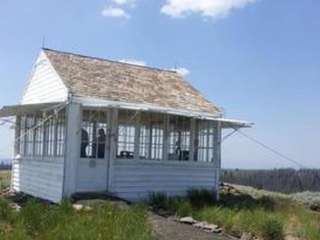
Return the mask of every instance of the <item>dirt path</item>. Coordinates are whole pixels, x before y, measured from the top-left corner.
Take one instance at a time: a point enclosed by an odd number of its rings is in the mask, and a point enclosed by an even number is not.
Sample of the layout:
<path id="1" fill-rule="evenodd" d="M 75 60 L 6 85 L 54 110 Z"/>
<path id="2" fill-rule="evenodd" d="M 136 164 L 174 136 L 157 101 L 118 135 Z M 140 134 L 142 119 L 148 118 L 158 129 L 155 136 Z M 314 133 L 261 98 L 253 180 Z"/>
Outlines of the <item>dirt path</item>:
<path id="1" fill-rule="evenodd" d="M 151 224 L 152 222 L 153 230 L 154 234 L 157 240 L 233 240 L 236 238 L 233 238 L 219 234 L 209 233 L 202 231 L 204 230 L 197 229 L 191 226 L 192 225 L 182 224 L 177 222 L 172 219 L 168 219 L 154 214 L 150 214 Z"/>

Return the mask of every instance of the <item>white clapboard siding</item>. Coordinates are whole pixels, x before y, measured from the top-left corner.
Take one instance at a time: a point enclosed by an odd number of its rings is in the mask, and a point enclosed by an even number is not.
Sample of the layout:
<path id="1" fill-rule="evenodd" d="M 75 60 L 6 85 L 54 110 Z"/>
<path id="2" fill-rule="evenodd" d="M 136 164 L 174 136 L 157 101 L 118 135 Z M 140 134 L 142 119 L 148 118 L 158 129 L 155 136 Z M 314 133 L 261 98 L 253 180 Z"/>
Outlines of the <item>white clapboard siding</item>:
<path id="1" fill-rule="evenodd" d="M 117 196 L 125 199 L 134 201 L 147 199 L 150 193 L 155 192 L 160 192 L 165 193 L 170 196 L 175 195 L 184 195 L 189 189 L 205 189 L 213 191 L 216 190 L 216 169 L 213 164 L 205 163 L 161 161 L 131 160 L 115 160 L 114 163 L 112 186 L 112 192 Z"/>
<path id="2" fill-rule="evenodd" d="M 33 67 L 33 69 L 30 76 L 29 81 L 24 91 L 21 103 L 24 104 L 32 104 L 50 102 L 56 102 L 65 101 L 67 98 L 68 92 L 66 87 L 52 66 L 50 62 L 47 58 L 44 52 L 41 52 Z"/>
<path id="3" fill-rule="evenodd" d="M 51 159 L 26 159 L 14 160 L 12 166 L 12 186 L 14 190 L 18 192 L 22 192 L 40 198 L 49 200 L 53 202 L 58 202 L 62 199 L 63 181 L 63 158 L 53 158 Z"/>
<path id="4" fill-rule="evenodd" d="M 107 189 L 107 160 L 101 159 L 80 159 L 78 162 L 78 166 L 76 186 L 76 191 L 79 192 L 95 192 L 106 191 Z"/>

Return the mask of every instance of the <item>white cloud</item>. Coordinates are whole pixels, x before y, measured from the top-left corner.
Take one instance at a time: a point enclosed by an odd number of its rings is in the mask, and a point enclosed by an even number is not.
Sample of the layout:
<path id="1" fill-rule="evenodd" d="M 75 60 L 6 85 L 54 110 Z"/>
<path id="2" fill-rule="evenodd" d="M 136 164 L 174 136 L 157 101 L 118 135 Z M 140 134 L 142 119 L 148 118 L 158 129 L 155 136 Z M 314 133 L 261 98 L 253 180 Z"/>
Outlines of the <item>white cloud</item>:
<path id="1" fill-rule="evenodd" d="M 108 6 L 104 8 L 101 13 L 103 15 L 101 16 L 107 17 L 111 17 L 124 18 L 129 19 L 130 17 L 130 16 L 124 9 L 116 7 L 115 7 Z"/>
<path id="2" fill-rule="evenodd" d="M 168 15 L 172 17 L 180 17 L 184 16 L 188 14 L 197 13 L 205 17 L 210 17 L 215 18 L 224 17 L 228 15 L 232 10 L 242 8 L 249 4 L 258 1 L 256 0 L 166 0 L 166 4 L 162 6 L 161 11 L 164 14 Z"/>
<path id="3" fill-rule="evenodd" d="M 135 0 L 113 0 L 114 3 L 120 5 L 125 5 L 134 4 Z"/>
<path id="4" fill-rule="evenodd" d="M 182 67 L 178 68 L 174 68 L 169 70 L 175 71 L 181 75 L 185 77 L 186 76 L 190 74 L 190 71 L 188 69 Z"/>
<path id="5" fill-rule="evenodd" d="M 133 59 L 122 59 L 118 61 L 121 62 L 131 64 L 142 66 L 146 66 L 147 65 L 145 61 Z"/>

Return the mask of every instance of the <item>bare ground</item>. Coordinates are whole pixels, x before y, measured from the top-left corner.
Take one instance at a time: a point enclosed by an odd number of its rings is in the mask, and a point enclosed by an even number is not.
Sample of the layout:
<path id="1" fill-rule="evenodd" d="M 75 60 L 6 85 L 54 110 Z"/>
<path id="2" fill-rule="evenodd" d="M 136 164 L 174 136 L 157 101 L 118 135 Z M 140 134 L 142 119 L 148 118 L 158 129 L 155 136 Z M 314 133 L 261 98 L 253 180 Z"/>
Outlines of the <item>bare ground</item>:
<path id="1" fill-rule="evenodd" d="M 164 217 L 151 213 L 150 214 L 150 220 L 152 225 L 154 237 L 158 240 L 234 240 L 235 238 L 221 234 L 209 233 L 202 230 L 196 228 L 190 225 L 184 224 L 177 222 L 173 219 Z"/>

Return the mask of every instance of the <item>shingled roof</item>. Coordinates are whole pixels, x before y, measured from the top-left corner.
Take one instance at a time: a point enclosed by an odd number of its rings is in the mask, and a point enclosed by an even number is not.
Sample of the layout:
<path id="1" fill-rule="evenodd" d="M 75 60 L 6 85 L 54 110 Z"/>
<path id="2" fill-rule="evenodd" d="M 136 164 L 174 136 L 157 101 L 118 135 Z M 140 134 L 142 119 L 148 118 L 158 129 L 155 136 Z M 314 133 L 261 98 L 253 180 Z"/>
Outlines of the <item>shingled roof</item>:
<path id="1" fill-rule="evenodd" d="M 130 103 L 145 104 L 188 111 L 203 112 L 210 114 L 217 114 L 221 112 L 219 108 L 202 96 L 200 92 L 193 87 L 177 72 L 135 65 L 75 54 L 48 49 L 43 49 L 47 57 L 58 74 L 72 95 L 82 97 L 90 97 L 114 101 L 118 101 Z"/>

